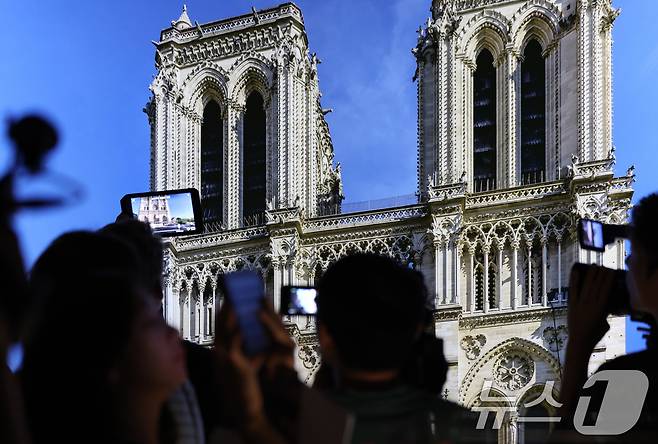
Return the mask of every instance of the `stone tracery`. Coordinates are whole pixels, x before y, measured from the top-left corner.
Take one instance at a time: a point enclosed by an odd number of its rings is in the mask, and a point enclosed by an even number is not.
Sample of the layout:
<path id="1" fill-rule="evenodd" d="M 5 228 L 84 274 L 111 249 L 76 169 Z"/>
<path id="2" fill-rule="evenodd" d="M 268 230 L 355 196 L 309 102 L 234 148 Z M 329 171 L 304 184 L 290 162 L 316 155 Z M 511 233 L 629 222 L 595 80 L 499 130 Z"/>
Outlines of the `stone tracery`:
<path id="1" fill-rule="evenodd" d="M 534 363 L 531 358 L 524 354 L 516 352 L 511 352 L 501 356 L 494 365 L 494 378 L 499 385 L 505 389 L 511 391 L 519 390 L 527 385 L 530 381 L 534 373 Z"/>

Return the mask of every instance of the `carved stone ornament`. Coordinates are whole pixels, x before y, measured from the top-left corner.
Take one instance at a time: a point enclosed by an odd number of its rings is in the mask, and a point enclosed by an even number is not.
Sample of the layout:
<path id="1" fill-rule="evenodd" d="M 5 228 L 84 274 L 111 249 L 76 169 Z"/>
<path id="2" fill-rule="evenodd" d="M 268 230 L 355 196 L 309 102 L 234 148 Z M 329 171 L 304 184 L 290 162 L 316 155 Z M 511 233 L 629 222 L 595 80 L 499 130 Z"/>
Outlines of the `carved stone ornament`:
<path id="1" fill-rule="evenodd" d="M 554 352 L 560 351 L 563 347 L 568 335 L 567 329 L 565 325 L 560 325 L 556 327 L 550 326 L 544 329 L 543 333 L 543 337 L 549 349 Z"/>
<path id="2" fill-rule="evenodd" d="M 512 391 L 521 389 L 529 383 L 534 373 L 534 363 L 532 359 L 524 353 L 517 351 L 511 351 L 502 355 L 494 364 L 493 376 L 498 385 L 505 389 Z"/>
<path id="3" fill-rule="evenodd" d="M 476 335 L 478 336 L 473 336 L 469 335 L 464 337 L 460 342 L 460 347 L 464 350 L 467 357 L 470 360 L 476 359 L 480 354 L 483 348 L 486 343 L 486 337 L 481 334 Z"/>
<path id="4" fill-rule="evenodd" d="M 431 201 L 440 201 L 447 200 L 464 196 L 466 193 L 466 183 L 459 182 L 455 184 L 441 185 L 438 186 L 434 184 L 433 178 L 431 181 L 428 181 L 428 195 Z"/>
<path id="5" fill-rule="evenodd" d="M 308 345 L 304 345 L 300 347 L 298 352 L 298 356 L 305 368 L 309 369 L 313 369 L 320 365 L 319 344 L 310 344 Z"/>

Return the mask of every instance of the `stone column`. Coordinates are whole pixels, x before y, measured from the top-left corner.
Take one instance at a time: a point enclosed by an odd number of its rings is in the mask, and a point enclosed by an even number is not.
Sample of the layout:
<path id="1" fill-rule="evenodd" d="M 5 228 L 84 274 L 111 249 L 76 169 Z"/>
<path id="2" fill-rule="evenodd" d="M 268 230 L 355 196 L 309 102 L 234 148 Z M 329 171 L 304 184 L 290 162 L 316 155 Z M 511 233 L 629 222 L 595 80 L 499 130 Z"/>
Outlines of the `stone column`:
<path id="1" fill-rule="evenodd" d="M 172 294 L 173 296 L 171 300 L 171 314 L 172 312 L 171 322 L 169 325 L 176 329 L 180 332 L 182 337 L 181 307 L 180 300 L 180 288 L 178 288 L 178 284 L 172 288 Z"/>
<path id="2" fill-rule="evenodd" d="M 548 240 L 543 236 L 541 240 L 542 250 L 542 274 L 541 291 L 542 305 L 547 307 L 547 289 L 548 281 L 547 277 L 548 249 Z"/>
<path id="3" fill-rule="evenodd" d="M 511 308 L 514 309 L 517 307 L 518 301 L 518 255 L 519 245 L 518 241 L 512 241 L 511 245 L 512 251 L 511 276 L 511 289 L 510 293 L 511 297 Z"/>
<path id="4" fill-rule="evenodd" d="M 483 248 L 484 261 L 483 264 L 484 268 L 483 277 L 483 311 L 487 314 L 489 307 L 489 300 L 488 296 L 489 292 L 489 258 L 490 246 L 486 245 Z"/>
<path id="5" fill-rule="evenodd" d="M 204 342 L 206 336 L 205 332 L 206 330 L 207 316 L 205 300 L 205 285 L 200 288 L 198 305 L 199 309 L 199 330 L 198 328 L 199 334 L 199 342 Z"/>
<path id="6" fill-rule="evenodd" d="M 274 308 L 277 314 L 280 310 L 281 290 L 282 282 L 282 275 L 283 271 L 282 269 L 281 258 L 277 257 L 272 257 L 273 277 L 273 283 L 274 287 L 273 292 L 273 302 Z"/>
<path id="7" fill-rule="evenodd" d="M 437 306 L 446 303 L 447 294 L 443 290 L 445 278 L 445 275 L 440 272 L 443 270 L 444 264 L 444 258 L 445 244 L 443 240 L 439 239 L 434 241 L 435 253 L 435 302 Z"/>
<path id="8" fill-rule="evenodd" d="M 460 136 L 461 142 L 461 157 L 460 161 L 461 165 L 457 174 L 466 173 L 466 180 L 468 184 L 468 191 L 473 192 L 473 177 L 472 158 L 473 142 L 472 138 L 473 130 L 473 76 L 476 69 L 476 65 L 474 61 L 467 58 L 463 58 L 460 65 L 461 73 L 461 106 L 458 107 L 461 109 L 461 128 L 462 132 Z"/>
<path id="9" fill-rule="evenodd" d="M 470 299 L 470 311 L 471 313 L 475 312 L 476 308 L 476 297 L 474 273 L 474 262 L 475 248 L 471 246 L 469 249 L 469 268 L 468 272 Z"/>
<path id="10" fill-rule="evenodd" d="M 610 154 L 611 142 L 611 69 L 610 65 L 611 55 L 610 34 L 613 23 L 620 11 L 611 8 L 608 1 L 588 0 L 581 0 L 578 5 L 578 65 L 579 133 L 579 147 L 580 161 L 584 162 L 606 158 Z"/>
<path id="11" fill-rule="evenodd" d="M 529 307 L 533 301 L 532 276 L 533 271 L 532 266 L 532 244 L 530 241 L 527 245 L 527 250 L 528 272 L 527 279 L 528 299 L 527 303 Z"/>
<path id="12" fill-rule="evenodd" d="M 454 257 L 453 266 L 453 298 L 452 302 L 458 304 L 462 303 L 460 296 L 460 288 L 461 272 L 460 268 L 461 256 L 461 250 L 462 246 L 459 242 L 455 236 L 452 241 L 453 245 L 453 259 Z"/>
<path id="13" fill-rule="evenodd" d="M 519 441 L 518 419 L 518 414 L 514 412 L 509 412 L 509 418 L 504 421 L 502 427 L 502 442 L 505 444 L 517 444 Z"/>
<path id="14" fill-rule="evenodd" d="M 447 239 L 444 239 L 441 257 L 443 258 L 443 267 L 441 271 L 443 272 L 443 300 L 446 305 L 452 302 L 452 283 L 451 278 L 452 270 L 451 263 L 452 255 L 450 252 L 450 245 Z"/>
<path id="15" fill-rule="evenodd" d="M 557 265 L 558 269 L 557 271 L 558 293 L 558 297 L 560 301 L 563 298 L 562 291 L 562 270 L 561 247 L 561 237 L 557 237 Z"/>
<path id="16" fill-rule="evenodd" d="M 155 97 L 157 133 L 157 140 L 155 153 L 154 190 L 164 190 L 166 174 L 166 155 L 168 142 L 167 138 L 168 134 L 168 100 L 166 93 L 161 95 L 157 94 Z"/>
<path id="17" fill-rule="evenodd" d="M 186 124 L 186 133 L 187 145 L 184 150 L 185 156 L 184 162 L 185 168 L 183 169 L 181 164 L 181 170 L 183 173 L 181 180 L 188 187 L 200 189 L 200 171 L 201 167 L 200 162 L 201 130 L 202 120 L 202 116 L 192 111 L 188 113 Z"/>
<path id="18" fill-rule="evenodd" d="M 547 47 L 544 52 L 545 62 L 545 68 L 546 102 L 545 106 L 546 114 L 546 128 L 545 132 L 546 142 L 545 160 L 546 180 L 549 181 L 560 179 L 560 168 L 561 164 L 560 151 L 560 70 L 559 40 L 556 40 Z"/>
<path id="19" fill-rule="evenodd" d="M 227 190 L 224 192 L 227 197 L 227 225 L 229 229 L 239 228 L 242 224 L 242 185 L 241 181 L 242 163 L 242 130 L 244 111 L 244 106 L 235 102 L 231 102 L 228 108 L 228 129 L 229 127 L 227 157 L 226 164 L 228 165 L 227 178 Z"/>
<path id="20" fill-rule="evenodd" d="M 497 308 L 501 310 L 502 300 L 502 278 L 503 258 L 503 254 L 504 244 L 499 243 L 498 246 L 497 271 L 497 278 L 496 280 L 497 286 L 496 292 L 497 296 Z"/>
<path id="21" fill-rule="evenodd" d="M 194 308 L 194 317 L 195 321 L 194 330 L 194 335 L 199 341 L 201 340 L 202 316 L 202 302 L 201 304 L 202 295 L 197 292 L 197 297 L 195 301 Z"/>
<path id="22" fill-rule="evenodd" d="M 169 326 L 179 329 L 179 319 L 175 318 L 176 311 L 175 309 L 178 304 L 178 292 L 169 276 L 166 276 L 163 282 L 164 291 L 163 300 L 163 316 Z"/>
<path id="23" fill-rule="evenodd" d="M 190 288 L 187 297 L 187 308 L 186 312 L 187 322 L 187 332 L 184 332 L 185 336 L 188 340 L 192 339 L 193 335 L 192 326 L 192 321 L 193 299 L 193 294 Z"/>
<path id="24" fill-rule="evenodd" d="M 283 281 L 282 285 L 287 286 L 291 285 L 295 285 L 294 278 L 294 269 L 292 261 L 290 257 L 284 258 L 284 266 Z"/>
<path id="25" fill-rule="evenodd" d="M 216 287 L 213 283 L 212 288 L 212 315 L 210 320 L 209 321 L 209 329 L 210 333 L 214 336 L 215 332 L 215 322 L 217 314 L 219 309 L 218 304 L 219 306 L 216 296 Z"/>
<path id="26" fill-rule="evenodd" d="M 521 74 L 520 65 L 522 58 L 511 45 L 507 49 L 505 55 L 505 102 L 506 106 L 505 113 L 505 135 L 504 140 L 506 144 L 501 144 L 507 154 L 506 173 L 506 185 L 509 187 L 517 186 L 520 182 L 520 157 L 518 154 L 518 145 L 520 129 L 519 121 L 520 103 L 520 96 Z"/>

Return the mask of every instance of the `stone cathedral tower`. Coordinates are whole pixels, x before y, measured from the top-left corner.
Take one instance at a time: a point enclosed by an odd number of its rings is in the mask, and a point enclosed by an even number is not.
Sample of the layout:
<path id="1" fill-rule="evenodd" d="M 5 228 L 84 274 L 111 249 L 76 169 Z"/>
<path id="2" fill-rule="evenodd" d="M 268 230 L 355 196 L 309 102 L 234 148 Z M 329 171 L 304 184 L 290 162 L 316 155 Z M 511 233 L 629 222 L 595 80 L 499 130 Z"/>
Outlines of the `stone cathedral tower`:
<path id="1" fill-rule="evenodd" d="M 165 315 L 184 337 L 204 344 L 212 341 L 214 310 L 223 301 L 216 282 L 220 274 L 246 268 L 260 271 L 276 307 L 282 284 L 313 285 L 331 263 L 343 256 L 364 251 L 387 255 L 422 272 L 434 298 L 436 334 L 443 338 L 449 370 L 443 396 L 472 408 L 480 405 L 483 385 L 491 384 L 488 402 L 511 410 L 499 432 L 501 442 L 523 442 L 527 426 L 519 417 L 551 414 L 552 406 L 547 401 L 526 408 L 548 385 L 558 390 L 566 338 L 566 306 L 569 269 L 577 261 L 623 267 L 625 252 L 621 242 L 598 254 L 580 250 L 574 231 L 579 217 L 625 224 L 632 195 L 633 172 L 614 178 L 614 152 L 611 142 L 611 27 L 618 13 L 608 0 L 433 0 L 427 23 L 418 30 L 416 82 L 418 89 L 418 201 L 408 205 L 343 213 L 340 168 L 334 166 L 332 142 L 321 105 L 317 74 L 318 58 L 310 52 L 300 8 L 290 3 L 207 24 L 192 23 L 186 11 L 155 41 L 157 74 L 151 86 L 152 97 L 146 108 L 152 134 L 151 185 L 153 189 L 196 187 L 201 191 L 206 234 L 175 239 L 167 244 Z M 284 319 L 296 343 L 299 374 L 310 382 L 320 363 L 314 320 L 298 316 Z M 610 330 L 596 348 L 590 369 L 625 351 L 625 318 L 613 317 Z M 399 155 L 415 155 L 412 146 Z"/>
<path id="2" fill-rule="evenodd" d="M 152 132 L 152 156 L 151 187 L 155 189 L 194 187 L 201 191 L 205 222 L 216 229 L 234 229 L 246 225 L 264 221 L 265 209 L 298 207 L 308 216 L 314 216 L 325 209 L 327 203 L 340 204 L 340 173 L 333 168 L 333 147 L 320 103 L 316 55 L 310 55 L 301 12 L 294 4 L 287 4 L 276 8 L 201 26 L 191 24 L 186 8 L 170 29 L 163 31 L 159 42 L 155 42 L 158 73 L 151 85 L 152 99 L 147 106 Z"/>

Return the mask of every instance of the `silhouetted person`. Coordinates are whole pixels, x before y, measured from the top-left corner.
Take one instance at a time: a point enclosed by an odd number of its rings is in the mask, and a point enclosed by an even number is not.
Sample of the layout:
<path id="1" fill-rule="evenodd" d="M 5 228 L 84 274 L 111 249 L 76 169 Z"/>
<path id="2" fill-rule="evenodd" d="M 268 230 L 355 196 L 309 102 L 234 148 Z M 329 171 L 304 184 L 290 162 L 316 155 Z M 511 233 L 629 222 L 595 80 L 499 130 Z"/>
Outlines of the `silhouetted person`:
<path id="1" fill-rule="evenodd" d="M 42 171 L 45 158 L 57 146 L 58 136 L 56 129 L 45 119 L 36 115 L 29 115 L 17 120 L 9 119 L 7 135 L 14 148 L 14 157 L 9 162 L 9 166 L 0 179 L 0 283 L 1 287 L 0 294 L 0 442 L 9 442 L 19 444 L 28 443 L 29 439 L 20 385 L 7 366 L 8 351 L 10 346 L 21 341 L 26 319 L 29 314 L 29 301 L 26 274 L 17 236 L 13 230 L 11 220 L 13 215 L 21 208 L 51 206 L 59 202 L 55 199 L 33 199 L 27 202 L 16 199 L 14 191 L 14 179 L 17 174 L 24 173 L 35 175 Z"/>
<path id="2" fill-rule="evenodd" d="M 327 373 L 323 374 L 324 385 L 334 387 L 327 391 L 337 403 L 356 415 L 353 443 L 426 443 L 447 440 L 451 442 L 481 442 L 486 438 L 475 430 L 476 419 L 470 412 L 435 396 L 428 390 L 412 386 L 402 372 L 418 352 L 416 347 L 426 325 L 426 291 L 416 272 L 400 266 L 391 260 L 380 256 L 359 254 L 344 258 L 332 265 L 322 277 L 318 290 L 318 331 L 322 357 L 332 370 L 333 382 L 327 385 Z"/>
<path id="3" fill-rule="evenodd" d="M 186 379 L 184 352 L 176 331 L 166 325 L 143 277 L 144 273 L 133 249 L 117 239 L 95 233 L 77 232 L 61 236 L 48 248 L 35 264 L 31 279 L 37 310 L 34 322 L 26 343 L 22 378 L 31 432 L 35 442 L 73 442 L 143 443 L 174 442 L 175 436 L 164 436 L 160 427 L 164 403 Z"/>
<path id="4" fill-rule="evenodd" d="M 273 361 L 287 365 L 276 365 L 277 373 L 274 378 L 261 378 L 257 382 L 252 379 L 258 377 L 244 362 L 240 350 L 226 351 L 236 347 L 231 342 L 238 332 L 235 326 L 225 324 L 233 322 L 227 307 L 218 314 L 215 350 L 185 340 L 181 341 L 185 347 L 188 375 L 193 387 L 191 392 L 188 383 L 182 385 L 167 402 L 166 407 L 170 415 L 164 416 L 165 420 L 171 417 L 176 427 L 177 442 L 201 443 L 204 439 L 197 431 L 198 426 L 205 427 L 205 438 L 209 439 L 217 429 L 222 428 L 238 432 L 244 440 L 261 443 L 276 442 L 282 438 L 270 424 L 270 419 L 274 419 L 279 428 L 289 433 L 297 425 L 288 423 L 294 415 L 295 404 L 286 402 L 298 383 L 293 367 L 293 345 L 279 319 L 270 308 L 264 308 L 266 326 L 272 335 L 278 338 L 272 342 L 280 345 L 258 359 L 271 365 Z M 153 234 L 148 224 L 136 220 L 124 219 L 120 217 L 118 221 L 101 229 L 101 233 L 118 238 L 134 247 L 143 277 L 155 302 L 161 306 L 163 296 L 162 281 L 163 248 L 161 240 Z M 203 421 L 198 420 L 196 411 L 200 407 Z M 246 387 L 251 390 L 247 396 L 239 387 Z M 261 402 L 263 410 L 257 407 Z"/>
<path id="5" fill-rule="evenodd" d="M 214 371 L 211 352 L 208 348 L 183 340 L 183 345 L 186 350 L 186 359 L 190 381 L 182 385 L 167 402 L 168 415 L 163 416 L 164 420 L 171 419 L 176 430 L 177 444 L 202 444 L 218 422 L 220 416 L 218 412 L 218 401 L 219 395 L 217 385 L 214 380 Z M 154 236 L 149 224 L 133 219 L 124 219 L 120 217 L 118 221 L 102 228 L 99 232 L 117 238 L 133 247 L 143 273 L 143 278 L 155 302 L 162 312 L 163 290 L 162 284 L 163 272 L 163 247 L 161 239 Z"/>
<path id="6" fill-rule="evenodd" d="M 627 283 L 631 298 L 631 306 L 635 311 L 649 314 L 650 333 L 647 338 L 647 350 L 620 356 L 603 364 L 598 370 L 640 370 L 648 377 L 649 387 L 639 421 L 630 431 L 619 436 L 604 436 L 595 438 L 600 442 L 605 439 L 614 442 L 655 442 L 658 431 L 658 350 L 655 337 L 655 325 L 658 318 L 658 238 L 655 227 L 658 220 L 658 194 L 653 194 L 641 200 L 633 210 L 630 231 L 631 253 L 626 260 L 628 268 Z M 560 400 L 564 404 L 561 410 L 566 429 L 572 427 L 572 418 L 581 396 L 590 396 L 592 400 L 588 412 L 589 418 L 596 418 L 606 389 L 604 384 L 597 384 L 591 389 L 585 391 L 581 389 L 587 378 L 588 363 L 596 345 L 610 328 L 606 320 L 609 299 L 620 296 L 613 293 L 615 275 L 613 270 L 591 265 L 583 277 L 572 271 L 570 282 L 568 316 L 569 337 Z M 583 436 L 573 431 L 569 437 L 561 430 L 557 435 L 556 441 L 571 439 L 583 440 Z M 622 412 L 613 410 L 613 414 L 621 416 Z"/>

